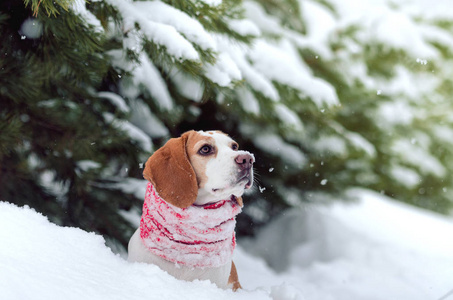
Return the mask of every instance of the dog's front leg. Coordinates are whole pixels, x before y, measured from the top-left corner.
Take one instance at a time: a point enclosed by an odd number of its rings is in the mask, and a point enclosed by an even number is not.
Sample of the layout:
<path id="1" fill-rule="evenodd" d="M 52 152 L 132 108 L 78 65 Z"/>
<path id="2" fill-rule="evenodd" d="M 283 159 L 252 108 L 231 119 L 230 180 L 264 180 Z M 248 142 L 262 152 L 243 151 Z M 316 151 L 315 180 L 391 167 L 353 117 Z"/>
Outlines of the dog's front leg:
<path id="1" fill-rule="evenodd" d="M 235 291 L 242 288 L 239 282 L 237 271 L 237 270 L 233 261 L 232 264 L 229 278 L 228 283 L 228 285 L 232 287 L 233 291 Z"/>

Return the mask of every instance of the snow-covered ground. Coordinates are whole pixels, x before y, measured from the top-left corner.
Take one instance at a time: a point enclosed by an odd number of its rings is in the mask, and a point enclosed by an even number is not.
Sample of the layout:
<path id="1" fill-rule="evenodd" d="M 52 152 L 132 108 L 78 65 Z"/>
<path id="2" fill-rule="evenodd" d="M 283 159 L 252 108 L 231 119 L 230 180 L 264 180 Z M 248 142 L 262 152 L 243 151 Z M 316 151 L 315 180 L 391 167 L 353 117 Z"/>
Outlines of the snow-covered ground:
<path id="1" fill-rule="evenodd" d="M 263 229 L 255 240 L 243 240 L 235 253 L 235 260 L 244 289 L 236 293 L 219 289 L 209 282 L 180 282 L 154 266 L 127 262 L 121 256 L 113 254 L 105 245 L 101 236 L 74 228 L 59 227 L 31 209 L 0 202 L 0 300 L 31 299 L 195 299 L 274 299 L 337 300 L 372 299 L 453 300 L 453 223 L 450 219 L 396 202 L 373 192 L 358 189 L 349 191 L 348 197 L 360 199 L 350 204 L 338 203 L 328 207 L 317 206 L 289 211 Z"/>

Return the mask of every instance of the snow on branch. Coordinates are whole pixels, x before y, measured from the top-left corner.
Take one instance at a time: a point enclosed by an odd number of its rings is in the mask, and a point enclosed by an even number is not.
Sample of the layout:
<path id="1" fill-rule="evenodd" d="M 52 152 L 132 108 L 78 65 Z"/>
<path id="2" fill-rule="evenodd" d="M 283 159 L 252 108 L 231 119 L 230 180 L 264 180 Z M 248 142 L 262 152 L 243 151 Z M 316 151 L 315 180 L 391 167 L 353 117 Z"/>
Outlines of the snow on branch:
<path id="1" fill-rule="evenodd" d="M 176 28 L 170 25 L 160 23 L 152 20 L 151 17 L 156 12 L 149 11 L 150 7 L 141 7 L 140 2 L 131 2 L 120 0 L 108 0 L 108 2 L 114 6 L 120 11 L 123 18 L 124 26 L 124 31 L 132 30 L 137 23 L 147 38 L 154 43 L 166 47 L 168 53 L 179 59 L 195 60 L 199 60 L 199 55 L 192 44 L 177 31 Z"/>
<path id="2" fill-rule="evenodd" d="M 215 42 L 211 35 L 209 34 L 199 22 L 183 12 L 171 6 L 159 1 L 150 1 L 146 2 L 133 2 L 134 7 L 140 11 L 145 13 L 148 19 L 156 22 L 168 25 L 173 27 L 187 39 L 197 45 L 204 50 L 211 50 L 215 51 L 217 47 Z"/>
<path id="3" fill-rule="evenodd" d="M 332 85 L 325 81 L 312 75 L 310 70 L 299 57 L 296 50 L 292 44 L 287 41 L 282 41 L 279 43 L 273 43 L 260 39 L 255 44 L 248 56 L 256 69 L 270 80 L 286 85 L 297 90 L 310 97 L 315 104 L 320 107 L 324 104 L 331 105 L 335 105 L 339 103 L 338 97 L 336 93 L 335 89 Z"/>

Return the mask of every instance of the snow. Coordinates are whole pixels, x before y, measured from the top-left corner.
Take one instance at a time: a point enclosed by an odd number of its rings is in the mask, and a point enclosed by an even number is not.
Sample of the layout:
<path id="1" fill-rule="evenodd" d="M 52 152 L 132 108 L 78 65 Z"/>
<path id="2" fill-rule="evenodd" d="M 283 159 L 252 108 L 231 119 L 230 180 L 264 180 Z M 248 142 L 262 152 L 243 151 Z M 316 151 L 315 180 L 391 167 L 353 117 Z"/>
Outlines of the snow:
<path id="1" fill-rule="evenodd" d="M 230 85 L 233 81 L 242 79 L 241 73 L 239 69 L 228 53 L 223 52 L 219 54 L 216 61 L 214 65 L 210 64 L 206 64 L 205 67 L 204 66 L 206 75 L 212 82 L 216 83 L 221 86 L 226 87 Z"/>
<path id="2" fill-rule="evenodd" d="M 149 11 L 141 9 L 140 5 L 135 5 L 141 2 L 131 2 L 120 0 L 108 0 L 109 3 L 117 8 L 122 14 L 125 25 L 125 30 L 129 30 L 133 29 L 136 23 L 139 24 L 141 29 L 148 39 L 159 45 L 164 46 L 170 54 L 178 58 L 189 60 L 198 60 L 199 56 L 193 45 L 180 34 L 173 26 L 157 22 L 150 19 L 151 14 Z"/>
<path id="3" fill-rule="evenodd" d="M 263 8 L 258 3 L 250 1 L 245 1 L 243 5 L 245 12 L 246 18 L 250 20 L 255 24 L 256 24 L 260 31 L 264 33 L 276 34 L 280 34 L 282 32 L 279 20 L 275 17 L 267 14 Z"/>
<path id="4" fill-rule="evenodd" d="M 441 140 L 443 143 L 447 143 L 451 145 L 453 145 L 453 129 L 447 126 L 439 125 L 438 125 L 434 127 L 433 133 L 437 139 Z"/>
<path id="5" fill-rule="evenodd" d="M 327 29 L 314 30 L 309 39 L 283 28 L 276 19 L 269 15 L 259 6 L 250 2 L 244 3 L 247 18 L 238 20 L 232 19 L 227 21 L 229 28 L 241 35 L 257 37 L 251 46 L 229 39 L 217 33 L 206 31 L 199 21 L 182 11 L 160 1 L 137 2 L 113 0 L 107 1 L 120 11 L 123 21 L 122 31 L 124 36 L 123 43 L 124 51 L 131 50 L 139 56 L 139 63 L 127 62 L 124 54 L 110 53 L 116 66 L 132 73 L 133 84 L 123 83 L 123 95 L 130 99 L 139 95 L 138 85 L 145 87 L 158 102 L 165 107 L 171 102 L 166 85 L 158 75 L 158 70 L 155 66 L 159 62 L 151 62 L 143 53 L 141 38 L 145 37 L 158 46 L 162 46 L 162 50 L 174 60 L 202 60 L 197 49 L 210 51 L 215 54 L 216 62 L 212 64 L 202 61 L 204 75 L 212 82 L 222 87 L 235 88 L 237 82 L 244 80 L 250 88 L 273 101 L 279 101 L 279 94 L 274 83 L 283 84 L 299 91 L 302 97 L 309 97 L 318 107 L 338 104 L 338 98 L 332 85 L 324 80 L 313 75 L 310 69 L 300 58 L 297 46 L 309 44 L 314 48 L 321 48 L 324 53 L 328 47 L 320 44 L 317 32 L 321 31 L 327 33 Z M 204 85 L 196 80 L 187 85 L 181 84 L 181 78 L 175 78 L 178 89 L 183 96 L 195 101 L 201 100 Z M 274 34 L 283 34 L 289 37 L 292 42 L 284 41 L 266 41 L 265 35 L 269 33 Z M 209 1 L 208 5 L 216 6 L 222 3 Z M 321 40 L 327 44 L 327 35 Z M 252 112 L 256 111 L 256 105 L 253 105 Z M 166 66 L 157 65 L 165 70 Z M 309 7 L 318 7 L 316 3 Z M 175 70 L 166 70 L 173 74 Z M 322 13 L 319 7 L 317 13 Z M 273 25 L 278 25 L 274 30 Z"/>
<path id="6" fill-rule="evenodd" d="M 396 141 L 390 146 L 395 155 L 398 155 L 402 161 L 414 167 L 418 167 L 420 171 L 426 175 L 430 174 L 438 177 L 442 177 L 446 175 L 447 171 L 446 169 L 438 159 L 430 154 L 427 150 L 420 146 L 407 139 L 401 139 Z"/>
<path id="7" fill-rule="evenodd" d="M 21 38 L 37 39 L 41 37 L 43 29 L 42 23 L 37 19 L 33 18 L 30 17 L 23 22 L 20 28 L 19 34 L 23 37 Z"/>
<path id="8" fill-rule="evenodd" d="M 264 76 L 250 64 L 246 56 L 250 51 L 250 50 L 235 44 L 229 43 L 226 39 L 219 36 L 217 39 L 220 48 L 227 52 L 234 61 L 241 72 L 242 76 L 250 85 L 254 90 L 261 93 L 273 101 L 279 101 L 279 96 L 277 91 L 270 80 Z"/>
<path id="9" fill-rule="evenodd" d="M 101 236 L 75 228 L 61 227 L 51 223 L 43 216 L 28 207 L 22 208 L 0 201 L 0 288 L 3 300 L 30 299 L 181 299 L 212 299 L 337 300 L 440 299 L 453 289 L 453 234 L 453 221 L 442 216 L 397 202 L 377 193 L 361 189 L 351 189 L 346 195 L 347 199 L 357 199 L 352 203 L 337 202 L 330 206 L 311 205 L 288 211 L 272 222 L 259 233 L 256 239 L 240 240 L 234 259 L 244 289 L 237 292 L 219 289 L 208 281 L 185 282 L 177 280 L 155 266 L 139 263 L 129 263 L 123 258 L 112 253 Z"/>
<path id="10" fill-rule="evenodd" d="M 376 20 L 377 23 L 370 35 L 374 38 L 383 43 L 398 49 L 402 49 L 406 50 L 414 56 L 416 57 L 431 58 L 436 57 L 438 53 L 433 46 L 428 45 L 424 40 L 422 35 L 417 26 L 406 14 L 402 12 L 387 11 L 382 16 L 378 16 L 383 19 Z"/>
<path id="11" fill-rule="evenodd" d="M 154 1 L 142 2 L 134 2 L 133 5 L 139 12 L 145 13 L 148 19 L 159 23 L 168 25 L 173 27 L 186 38 L 191 42 L 196 43 L 202 50 L 217 50 L 216 43 L 210 34 L 206 32 L 203 26 L 197 21 L 185 13 L 169 5 L 159 1 Z"/>
<path id="12" fill-rule="evenodd" d="M 130 111 L 129 107 L 126 103 L 124 99 L 120 96 L 114 93 L 110 92 L 102 91 L 104 92 L 98 92 L 98 97 L 107 99 L 108 100 L 120 111 L 126 113 L 127 113 Z"/>
<path id="13" fill-rule="evenodd" d="M 207 5 L 215 7 L 215 6 L 219 6 L 222 2 L 222 0 L 197 0 L 204 3 Z"/>
<path id="14" fill-rule="evenodd" d="M 204 86 L 201 81 L 182 72 L 177 71 L 171 73 L 171 79 L 180 94 L 185 97 L 196 102 L 201 102 L 203 96 L 204 90 Z"/>
<path id="15" fill-rule="evenodd" d="M 345 138 L 352 146 L 358 150 L 364 151 L 369 157 L 375 157 L 377 153 L 376 149 L 373 144 L 369 142 L 366 138 L 362 136 L 358 133 L 350 131 L 345 128 L 340 124 L 335 122 L 331 122 L 330 126 L 339 134 Z M 334 148 L 332 149 L 339 150 L 340 148 L 336 149 Z"/>
<path id="16" fill-rule="evenodd" d="M 452 15 L 452 11 L 450 10 L 451 6 L 451 1 L 447 0 L 438 0 L 435 2 L 428 0 L 412 0 L 406 2 L 405 10 L 411 15 L 416 17 L 421 16 L 428 19 L 428 20 L 433 19 L 442 19 L 447 20 L 451 19 Z"/>
<path id="17" fill-rule="evenodd" d="M 244 289 L 237 293 L 220 290 L 208 282 L 181 283 L 153 266 L 127 263 L 108 249 L 100 236 L 73 228 L 64 228 L 53 225 L 31 209 L 0 203 L 0 289 L 3 299 L 81 299 L 187 298 L 192 299 L 373 299 L 442 299 L 453 290 L 453 223 L 449 219 L 395 202 L 381 195 L 365 190 L 355 189 L 346 194 L 347 200 L 358 199 L 354 204 L 335 203 L 329 207 L 310 205 L 288 211 L 263 229 L 255 239 L 241 241 L 235 259 Z M 107 99 L 121 112 L 131 113 L 131 122 L 116 119 L 112 114 L 104 114 L 105 119 L 124 130 L 147 153 L 152 149 L 151 138 L 167 137 L 170 132 L 139 97 L 144 89 L 162 109 L 170 111 L 176 107 L 161 73 L 167 73 L 181 95 L 197 103 L 203 99 L 204 83 L 151 60 L 143 51 L 142 37 L 146 37 L 173 59 L 200 61 L 199 49 L 216 52 L 217 61 L 212 65 L 203 62 L 206 78 L 223 87 L 233 87 L 242 108 L 250 114 L 259 115 L 265 113 L 261 95 L 272 101 L 274 111 L 284 124 L 299 131 L 304 131 L 303 122 L 280 97 L 275 85 L 285 85 L 309 97 L 319 107 L 339 104 L 338 97 L 332 85 L 314 75 L 312 70 L 301 58 L 298 50 L 308 48 L 324 59 L 339 59 L 333 69 L 341 71 L 350 83 L 357 80 L 380 96 L 399 101 L 379 103 L 373 116 L 376 122 L 391 129 L 398 125 L 409 126 L 416 121 L 425 120 L 429 110 L 416 110 L 413 101 L 426 98 L 436 101 L 434 92 L 440 84 L 442 76 L 431 76 L 410 71 L 406 64 L 447 73 L 449 64 L 431 43 L 439 44 L 449 51 L 453 48 L 453 39 L 449 31 L 432 25 L 452 18 L 451 0 L 405 0 L 401 1 L 371 0 L 365 4 L 358 0 L 300 1 L 307 34 L 302 35 L 282 25 L 279 19 L 270 15 L 256 2 L 244 1 L 246 20 L 229 20 L 228 26 L 238 34 L 256 36 L 250 47 L 208 31 L 194 18 L 163 2 L 108 0 L 123 16 L 123 49 L 110 51 L 114 65 L 131 74 L 131 86 L 123 79 L 121 93 L 128 101 L 113 93 L 101 92 L 98 96 Z M 415 188 L 425 175 L 446 176 L 447 170 L 438 159 L 430 154 L 430 141 L 419 137 L 405 137 L 405 140 L 389 140 L 389 152 L 393 152 L 395 162 L 385 171 L 406 188 Z M 374 158 L 378 151 L 366 138 L 335 124 L 328 124 L 338 135 L 322 136 L 311 144 L 316 150 L 346 156 L 348 144 Z M 402 65 L 396 65 L 390 79 L 374 77 L 363 60 L 364 48 L 378 43 L 388 49 L 402 50 L 410 56 L 403 59 Z M 300 148 L 285 142 L 281 135 L 267 133 L 253 137 L 254 145 L 300 168 L 308 163 Z M 36 39 L 42 36 L 42 23 L 30 17 L 22 23 L 19 33 L 25 38 Z M 99 32 L 103 31 L 101 24 L 87 9 L 84 1 L 76 0 L 70 8 Z M 45 171 L 38 179 L 53 195 L 61 194 L 68 189 L 67 184 L 56 184 L 54 171 Z M 113 186 L 143 199 L 143 180 L 127 179 Z M 433 137 L 453 144 L 453 131 L 443 124 L 433 127 Z M 333 54 L 330 43 L 356 25 L 356 31 L 342 40 L 345 48 Z M 284 199 L 293 206 L 299 206 L 298 191 L 288 190 Z M 78 172 L 98 168 L 98 162 L 78 161 Z M 121 215 L 137 225 L 136 211 L 122 211 Z M 194 0 L 200 5 L 220 6 L 221 0 Z M 137 54 L 138 61 L 125 61 L 127 49 Z M 41 107 L 54 106 L 56 99 L 38 103 Z M 322 185 L 330 183 L 326 179 L 317 178 Z M 271 188 L 260 187 L 260 192 L 264 194 Z M 364 162 L 349 160 L 348 166 Z"/>
<path id="18" fill-rule="evenodd" d="M 381 91 L 381 95 L 389 95 L 392 99 L 410 97 L 414 99 L 433 98 L 433 92 L 440 83 L 441 75 L 433 76 L 427 72 L 436 70 L 436 65 L 445 63 L 440 52 L 434 45 L 439 44 L 448 49 L 452 49 L 452 38 L 450 32 L 438 26 L 431 25 L 443 19 L 451 20 L 452 15 L 448 1 L 441 0 L 435 2 L 423 0 L 409 0 L 397 1 L 379 0 L 367 1 L 366 6 L 357 0 L 328 0 L 329 5 L 333 8 L 334 14 L 329 7 L 305 1 L 303 15 L 307 21 L 307 32 L 310 42 L 310 47 L 316 51 L 324 48 L 334 41 L 346 46 L 335 53 L 335 57 L 341 60 L 339 68 L 351 84 L 355 79 L 362 83 L 368 88 Z M 374 75 L 362 61 L 366 58 L 367 46 L 385 53 L 392 50 L 403 52 L 406 57 L 401 61 L 401 65 L 395 64 L 395 70 L 390 78 L 382 78 Z M 426 68 L 426 72 L 413 72 L 413 69 L 402 62 L 412 59 Z M 352 36 L 338 34 L 352 28 L 358 29 Z M 318 22 L 322 18 L 315 19 L 318 15 L 324 17 L 323 22 Z"/>
<path id="19" fill-rule="evenodd" d="M 286 143 L 281 137 L 275 134 L 268 133 L 264 133 L 257 136 L 253 139 L 254 144 L 261 149 L 267 152 L 276 156 L 280 156 L 284 161 L 293 165 L 299 168 L 304 166 L 308 162 L 305 156 L 299 148 L 290 144 Z"/>
<path id="20" fill-rule="evenodd" d="M 236 92 L 238 96 L 238 100 L 244 110 L 255 115 L 259 115 L 260 111 L 260 108 L 258 100 L 255 97 L 248 89 L 241 87 L 236 89 Z"/>
<path id="21" fill-rule="evenodd" d="M 104 32 L 104 28 L 103 28 L 101 23 L 91 12 L 87 10 L 86 5 L 86 1 L 84 0 L 73 0 L 70 7 L 73 12 L 78 15 L 85 20 L 86 23 L 90 25 L 94 28 L 96 32 L 100 32 L 100 33 Z"/>
<path id="22" fill-rule="evenodd" d="M 106 112 L 102 114 L 106 121 L 112 123 L 112 125 L 126 132 L 132 141 L 136 141 L 143 150 L 147 152 L 152 152 L 152 142 L 149 136 L 145 133 L 142 130 L 126 120 L 117 119 L 111 114 Z"/>
<path id="23" fill-rule="evenodd" d="M 2 242 L 0 246 L 0 289 L 2 293 L 2 300 L 29 299 L 78 299 L 199 299 L 253 299 L 271 299 L 264 290 L 235 292 L 220 290 L 208 281 L 190 283 L 177 280 L 155 266 L 138 263 L 128 263 L 121 257 L 112 253 L 105 245 L 101 236 L 74 228 L 60 227 L 50 223 L 41 215 L 28 208 L 20 208 L 0 201 L 0 238 Z"/>
<path id="24" fill-rule="evenodd" d="M 57 180 L 57 173 L 53 170 L 45 170 L 40 174 L 39 178 L 39 182 L 46 190 L 48 192 L 55 196 L 56 200 L 61 203 L 65 203 L 67 199 L 66 195 L 70 187 L 70 183 Z"/>
<path id="25" fill-rule="evenodd" d="M 378 108 L 376 114 L 376 121 L 380 126 L 384 126 L 388 128 L 392 128 L 396 125 L 410 125 L 414 119 L 414 115 L 412 111 L 412 107 L 403 101 L 399 101 L 397 102 L 383 102 L 378 104 Z"/>
<path id="26" fill-rule="evenodd" d="M 97 169 L 102 167 L 102 165 L 98 162 L 97 162 L 90 160 L 79 160 L 81 161 L 77 161 L 76 164 L 77 168 L 81 170 L 82 171 L 86 172 L 92 169 Z"/>
<path id="27" fill-rule="evenodd" d="M 296 113 L 291 110 L 286 106 L 282 104 L 278 103 L 274 107 L 276 113 L 280 120 L 291 128 L 292 128 L 297 131 L 302 131 L 303 129 L 303 125 Z"/>
<path id="28" fill-rule="evenodd" d="M 174 106 L 173 101 L 164 80 L 159 71 L 146 54 L 142 52 L 140 54 L 141 47 L 137 33 L 133 29 L 129 34 L 123 45 L 127 50 L 131 50 L 137 53 L 138 57 L 138 61 L 134 62 L 127 61 L 126 56 L 126 51 L 117 49 L 109 51 L 108 54 L 111 58 L 112 64 L 117 70 L 119 72 L 127 72 L 131 73 L 131 76 L 123 79 L 120 84 L 120 92 L 122 96 L 129 99 L 129 100 L 137 98 L 143 90 L 149 94 L 160 108 L 164 110 L 171 110 Z M 118 99 L 110 99 L 110 101 L 115 101 L 116 105 L 119 105 Z"/>
<path id="29" fill-rule="evenodd" d="M 311 40 L 315 44 L 327 44 L 329 41 L 329 36 L 332 31 L 336 26 L 336 21 L 331 11 L 326 10 L 324 6 L 323 6 L 317 2 L 311 1 L 301 1 L 301 9 L 303 17 L 306 21 L 307 38 Z M 318 21 L 322 19 L 322 22 Z"/>
<path id="30" fill-rule="evenodd" d="M 141 99 L 137 99 L 131 103 L 131 112 L 132 112 L 130 120 L 132 124 L 133 124 L 147 134 L 152 138 L 159 138 L 164 137 L 169 135 L 169 131 L 162 123 L 151 111 L 149 106 L 144 103 Z"/>
<path id="31" fill-rule="evenodd" d="M 315 206 L 292 210 L 276 220 L 261 232 L 257 239 L 246 243 L 245 248 L 262 257 L 282 273 L 276 274 L 271 272 L 262 265 L 257 268 L 257 275 L 252 275 L 248 268 L 241 274 L 247 278 L 254 278 L 252 287 L 262 286 L 265 281 L 269 286 L 284 283 L 298 290 L 305 299 L 333 299 L 337 300 L 372 299 L 438 299 L 453 289 L 453 259 L 451 255 L 453 249 L 452 220 L 396 202 L 374 192 L 360 189 L 349 190 L 348 198 L 358 198 L 358 203 L 350 204 L 337 203 L 330 207 Z M 237 264 L 252 264 L 241 257 Z"/>
<path id="32" fill-rule="evenodd" d="M 260 29 L 251 21 L 246 19 L 241 19 L 243 20 L 231 20 L 229 21 L 229 25 L 230 29 L 243 36 L 259 36 L 261 33 Z"/>
<path id="33" fill-rule="evenodd" d="M 442 28 L 437 27 L 428 25 L 424 25 L 426 26 L 420 26 L 419 30 L 420 30 L 423 36 L 423 38 L 433 43 L 438 43 L 439 45 L 443 45 L 447 47 L 445 48 L 453 49 L 453 38 L 449 32 Z"/>
<path id="34" fill-rule="evenodd" d="M 278 82 L 300 91 L 304 95 L 311 97 L 312 101 L 320 107 L 324 105 L 333 105 L 339 103 L 336 92 L 332 85 L 321 79 L 313 76 L 308 66 L 301 60 L 294 46 L 287 41 L 282 41 L 272 44 L 263 40 L 258 40 L 253 46 L 252 50 L 248 56 L 256 70 L 260 72 L 270 80 Z"/>
<path id="35" fill-rule="evenodd" d="M 344 155 L 347 153 L 347 149 L 346 142 L 341 138 L 337 136 L 321 136 L 318 140 L 313 143 L 312 144 L 313 147 L 319 152 L 331 154 L 339 156 Z"/>
<path id="36" fill-rule="evenodd" d="M 347 140 L 357 149 L 364 151 L 367 155 L 371 157 L 375 157 L 377 152 L 373 144 L 372 144 L 362 136 L 360 134 L 353 132 L 347 131 L 344 135 Z"/>
<path id="37" fill-rule="evenodd" d="M 135 87 L 142 86 L 153 97 L 162 109 L 169 110 L 173 109 L 173 101 L 164 80 L 161 75 L 159 71 L 156 67 L 151 61 L 146 54 L 142 53 L 139 58 L 139 61 L 135 67 L 133 72 L 132 79 L 134 85 L 131 87 L 124 86 L 122 91 L 127 97 L 131 98 L 135 98 L 140 91 Z"/>
<path id="38" fill-rule="evenodd" d="M 394 179 L 408 188 L 413 188 L 415 187 L 422 182 L 422 179 L 420 175 L 415 171 L 413 169 L 402 166 L 397 165 L 391 167 L 390 174 Z"/>
<path id="39" fill-rule="evenodd" d="M 408 69 L 401 66 L 395 66 L 393 78 L 391 80 L 378 78 L 367 84 L 373 88 L 379 88 L 377 95 L 383 95 L 388 96 L 392 99 L 403 95 L 412 99 L 417 99 L 414 101 L 419 101 L 425 97 L 432 97 L 432 91 L 436 89 L 437 86 L 441 84 L 441 79 L 436 76 L 431 76 L 431 74 L 410 72 Z M 426 66 L 426 60 L 418 58 L 413 61 Z"/>

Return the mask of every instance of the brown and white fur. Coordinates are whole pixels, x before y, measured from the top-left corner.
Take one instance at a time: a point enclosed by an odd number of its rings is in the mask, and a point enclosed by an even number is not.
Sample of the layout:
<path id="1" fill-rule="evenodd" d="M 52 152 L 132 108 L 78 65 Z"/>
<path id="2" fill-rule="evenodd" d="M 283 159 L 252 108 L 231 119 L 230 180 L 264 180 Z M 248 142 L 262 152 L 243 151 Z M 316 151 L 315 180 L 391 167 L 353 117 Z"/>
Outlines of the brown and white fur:
<path id="1" fill-rule="evenodd" d="M 161 197 L 167 202 L 179 208 L 184 208 L 194 205 L 203 205 L 229 199 L 234 195 L 239 205 L 243 205 L 241 197 L 246 189 L 252 188 L 253 180 L 253 171 L 252 167 L 255 160 L 253 155 L 246 151 L 240 151 L 237 143 L 227 135 L 219 131 L 191 131 L 184 133 L 181 137 L 171 139 L 151 156 L 146 163 L 143 177 L 152 183 Z M 235 290 L 241 287 L 239 282 L 235 264 L 231 261 L 221 267 L 199 269 L 175 264 L 151 253 L 142 242 L 139 228 L 130 239 L 128 250 L 128 260 L 132 262 L 143 262 L 156 265 L 176 278 L 189 281 L 196 280 L 209 280 L 221 288 L 231 288 Z"/>

